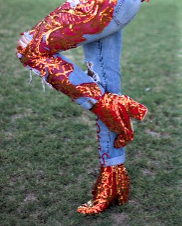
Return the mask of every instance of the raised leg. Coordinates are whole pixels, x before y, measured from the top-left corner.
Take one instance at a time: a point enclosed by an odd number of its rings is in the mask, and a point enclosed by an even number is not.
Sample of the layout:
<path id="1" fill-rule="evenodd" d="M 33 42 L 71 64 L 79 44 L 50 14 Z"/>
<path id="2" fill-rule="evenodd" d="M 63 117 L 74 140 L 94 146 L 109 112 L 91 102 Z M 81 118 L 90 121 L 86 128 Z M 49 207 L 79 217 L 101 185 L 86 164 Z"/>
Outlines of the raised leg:
<path id="1" fill-rule="evenodd" d="M 114 9 L 118 15 L 117 6 L 121 10 L 121 6 L 127 9 L 130 7 L 134 15 L 138 9 L 138 3 L 132 0 L 128 0 L 126 5 L 123 0 L 119 0 L 116 8 L 115 9 L 116 0 L 108 0 L 84 1 L 86 0 L 74 1 L 70 0 L 59 7 L 38 23 L 28 32 L 24 34 L 25 39 L 29 40 L 28 45 L 21 45 L 22 38 L 17 49 L 17 55 L 24 66 L 33 71 L 45 79 L 45 81 L 57 90 L 62 92 L 86 109 L 91 109 L 92 112 L 99 116 L 100 120 L 102 120 L 110 130 L 122 135 L 122 141 L 121 146 L 125 145 L 124 140 L 130 141 L 133 137 L 128 113 L 124 102 L 120 101 L 119 100 L 117 95 L 113 96 L 109 94 L 104 94 L 105 90 L 103 85 L 84 73 L 81 69 L 56 52 L 73 48 L 80 44 L 84 44 L 113 33 L 125 25 L 119 26 L 116 22 L 116 16 L 114 19 Z M 124 15 L 125 24 L 131 20 L 131 18 L 126 19 Z M 111 103 L 113 98 L 115 99 L 115 103 Z M 108 109 L 107 105 L 108 100 L 110 106 Z M 102 106 L 102 110 L 100 113 L 100 106 Z M 116 109 L 112 108 L 115 106 L 116 104 Z"/>

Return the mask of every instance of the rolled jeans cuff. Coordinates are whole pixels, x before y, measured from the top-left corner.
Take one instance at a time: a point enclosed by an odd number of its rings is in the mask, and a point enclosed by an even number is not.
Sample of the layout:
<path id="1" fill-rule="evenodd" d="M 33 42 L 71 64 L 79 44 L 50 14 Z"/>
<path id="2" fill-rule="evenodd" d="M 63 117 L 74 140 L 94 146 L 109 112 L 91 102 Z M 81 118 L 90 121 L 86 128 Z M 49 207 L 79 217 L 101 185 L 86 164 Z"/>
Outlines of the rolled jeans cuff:
<path id="1" fill-rule="evenodd" d="M 125 156 L 123 153 L 123 155 L 113 158 L 105 160 L 105 164 L 103 165 L 108 166 L 112 166 L 120 164 L 123 164 L 125 161 Z"/>

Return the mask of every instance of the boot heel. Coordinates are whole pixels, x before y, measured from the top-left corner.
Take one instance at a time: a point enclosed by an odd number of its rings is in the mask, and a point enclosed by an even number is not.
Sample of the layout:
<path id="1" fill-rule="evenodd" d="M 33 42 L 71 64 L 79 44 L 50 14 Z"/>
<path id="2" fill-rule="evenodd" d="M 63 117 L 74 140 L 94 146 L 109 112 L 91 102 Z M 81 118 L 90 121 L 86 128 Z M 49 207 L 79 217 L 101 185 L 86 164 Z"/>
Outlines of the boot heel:
<path id="1" fill-rule="evenodd" d="M 115 201 L 116 204 L 120 206 L 121 205 L 128 202 L 129 194 L 129 190 L 127 189 L 128 190 L 124 190 L 120 193 L 123 195 L 118 195 L 117 199 Z"/>

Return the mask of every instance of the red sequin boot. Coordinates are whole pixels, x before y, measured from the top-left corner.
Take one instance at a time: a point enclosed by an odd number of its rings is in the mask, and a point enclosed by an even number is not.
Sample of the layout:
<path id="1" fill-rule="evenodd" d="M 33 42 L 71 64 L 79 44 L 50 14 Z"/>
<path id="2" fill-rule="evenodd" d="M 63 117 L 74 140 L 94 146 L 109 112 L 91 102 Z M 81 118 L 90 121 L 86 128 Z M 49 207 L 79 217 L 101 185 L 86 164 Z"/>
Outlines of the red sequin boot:
<path id="1" fill-rule="evenodd" d="M 103 211 L 114 201 L 116 201 L 118 205 L 128 202 L 129 188 L 129 178 L 125 168 L 123 164 L 122 164 L 114 166 L 102 167 L 101 167 L 99 176 L 98 177 L 95 184 L 92 192 L 93 198 L 88 202 L 80 206 L 76 211 L 77 212 L 84 214 L 93 215 L 91 214 L 96 214 Z"/>
<path id="2" fill-rule="evenodd" d="M 91 110 L 92 112 L 96 114 L 103 123 L 107 126 L 109 130 L 119 134 L 116 139 L 114 145 L 116 148 L 125 146 L 127 144 L 131 141 L 133 140 L 134 133 L 133 132 L 130 117 L 138 120 L 142 120 L 145 116 L 147 112 L 147 108 L 143 105 L 139 103 L 138 103 L 131 98 L 125 95 L 118 95 L 110 93 L 105 93 L 94 106 Z"/>

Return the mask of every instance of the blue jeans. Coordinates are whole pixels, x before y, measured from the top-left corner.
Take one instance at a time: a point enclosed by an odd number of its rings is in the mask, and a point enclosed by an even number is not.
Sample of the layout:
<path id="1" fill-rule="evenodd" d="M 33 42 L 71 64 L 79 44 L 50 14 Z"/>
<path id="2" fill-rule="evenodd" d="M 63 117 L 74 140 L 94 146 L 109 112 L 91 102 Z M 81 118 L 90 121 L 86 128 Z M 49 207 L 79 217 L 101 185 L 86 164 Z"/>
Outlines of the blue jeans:
<path id="1" fill-rule="evenodd" d="M 102 95 L 106 92 L 118 94 L 121 94 L 120 65 L 120 60 L 122 37 L 122 30 L 134 17 L 139 9 L 142 0 L 117 0 L 112 16 L 111 20 L 107 23 L 102 31 L 83 35 L 84 41 L 81 41 L 74 47 L 82 45 L 88 69 L 88 73 L 86 73 L 68 59 L 61 55 L 60 51 L 65 50 L 67 48 L 58 49 L 59 51 L 52 56 L 56 57 L 59 56 L 64 61 L 73 64 L 73 69 L 69 75 L 68 78 L 69 83 L 74 86 L 78 86 L 82 84 L 91 84 L 95 83 L 99 88 Z M 113 143 L 117 134 L 110 131 L 97 117 L 96 120 L 98 129 L 97 131 L 99 146 L 98 144 L 99 161 L 102 166 L 110 166 L 124 163 L 125 159 L 125 153 L 124 148 L 114 148 Z M 72 100 L 83 108 L 87 110 L 91 109 L 97 102 L 97 99 L 90 97 L 83 97 L 74 98 L 73 96 Z M 40 74 L 41 70 L 31 67 L 31 64 L 27 64 L 26 67 L 34 71 L 35 73 Z M 74 7 L 78 5 L 80 1 L 75 1 L 69 0 L 70 7 Z M 32 40 L 33 36 L 30 31 L 23 34 L 30 40 Z M 45 82 L 52 84 L 48 81 L 46 76 L 44 76 Z M 18 52 L 17 56 L 21 59 L 22 55 Z M 48 45 L 43 48 L 49 51 Z M 44 40 L 45 36 L 42 36 L 42 40 Z M 84 30 L 84 22 L 82 27 Z M 67 90 L 63 93 L 67 94 Z"/>

